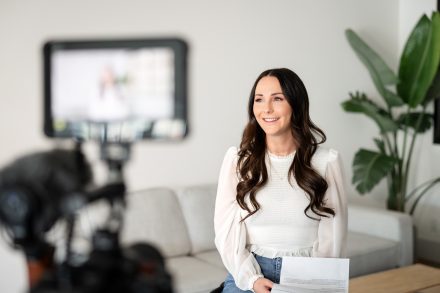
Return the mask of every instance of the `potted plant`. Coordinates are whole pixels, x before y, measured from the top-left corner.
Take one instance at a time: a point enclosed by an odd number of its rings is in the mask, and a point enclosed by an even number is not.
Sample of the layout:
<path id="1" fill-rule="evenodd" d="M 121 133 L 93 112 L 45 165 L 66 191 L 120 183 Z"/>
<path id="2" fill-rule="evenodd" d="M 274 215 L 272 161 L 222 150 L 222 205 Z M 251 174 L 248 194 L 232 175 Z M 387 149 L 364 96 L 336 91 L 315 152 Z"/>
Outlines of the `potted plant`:
<path id="1" fill-rule="evenodd" d="M 426 192 L 440 181 L 440 177 L 432 179 L 420 185 L 409 193 L 407 189 L 412 156 L 415 142 L 418 135 L 431 129 L 433 114 L 428 112 L 428 105 L 440 96 L 440 13 L 434 12 L 430 20 L 425 14 L 420 19 L 412 31 L 407 41 L 401 56 L 397 75 L 392 71 L 378 54 L 371 48 L 351 29 L 346 30 L 346 36 L 349 43 L 363 64 L 367 67 L 374 84 L 384 101 L 384 106 L 377 104 L 363 93 L 359 92 L 349 94 L 351 98 L 342 103 L 342 107 L 346 112 L 361 113 L 372 119 L 379 126 L 380 134 L 374 140 L 377 150 L 369 150 L 362 148 L 356 153 L 353 162 L 353 173 L 352 182 L 361 195 L 372 190 L 384 177 L 387 181 L 388 191 L 387 205 L 390 210 L 405 211 L 405 203 L 411 200 L 412 205 L 409 212 L 412 214 L 420 199 Z"/>

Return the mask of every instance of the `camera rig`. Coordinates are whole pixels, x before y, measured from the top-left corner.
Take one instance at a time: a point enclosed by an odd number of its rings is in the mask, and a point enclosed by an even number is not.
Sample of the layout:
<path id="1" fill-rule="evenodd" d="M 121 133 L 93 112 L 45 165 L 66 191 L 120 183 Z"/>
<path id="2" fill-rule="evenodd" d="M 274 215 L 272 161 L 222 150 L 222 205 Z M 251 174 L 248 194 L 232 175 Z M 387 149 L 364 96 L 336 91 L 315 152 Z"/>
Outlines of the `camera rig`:
<path id="1" fill-rule="evenodd" d="M 91 190 L 86 189 L 92 178 L 91 169 L 81 150 L 81 143 L 77 142 L 74 150 L 63 150 L 59 149 L 27 155 L 16 160 L 0 171 L 0 223 L 10 236 L 13 246 L 22 249 L 26 256 L 30 293 L 69 292 L 73 293 L 132 292 L 171 293 L 172 289 L 171 276 L 166 272 L 162 256 L 153 246 L 143 243 L 137 243 L 125 248 L 121 246 L 119 237 L 123 222 L 126 189 L 123 179 L 123 164 L 129 159 L 130 143 L 102 143 L 101 148 L 101 155 L 109 167 L 109 179 L 107 184 L 99 188 Z M 76 215 L 80 209 L 97 200 L 108 201 L 110 209 L 109 217 L 104 226 L 93 232 L 90 255 L 79 257 L 73 252 L 71 244 L 74 237 Z M 58 220 L 64 220 L 66 227 L 66 242 L 63 261 L 57 262 L 54 257 L 55 247 L 46 240 L 46 234 Z"/>

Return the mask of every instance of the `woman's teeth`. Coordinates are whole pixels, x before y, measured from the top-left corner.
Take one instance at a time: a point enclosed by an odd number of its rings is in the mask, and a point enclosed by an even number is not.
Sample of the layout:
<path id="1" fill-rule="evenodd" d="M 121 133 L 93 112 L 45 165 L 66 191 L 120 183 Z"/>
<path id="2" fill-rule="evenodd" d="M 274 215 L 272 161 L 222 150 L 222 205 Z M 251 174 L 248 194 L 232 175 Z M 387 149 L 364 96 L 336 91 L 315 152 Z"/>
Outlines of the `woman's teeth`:
<path id="1" fill-rule="evenodd" d="M 273 122 L 279 119 L 277 118 L 263 118 L 264 121 L 269 122 Z"/>

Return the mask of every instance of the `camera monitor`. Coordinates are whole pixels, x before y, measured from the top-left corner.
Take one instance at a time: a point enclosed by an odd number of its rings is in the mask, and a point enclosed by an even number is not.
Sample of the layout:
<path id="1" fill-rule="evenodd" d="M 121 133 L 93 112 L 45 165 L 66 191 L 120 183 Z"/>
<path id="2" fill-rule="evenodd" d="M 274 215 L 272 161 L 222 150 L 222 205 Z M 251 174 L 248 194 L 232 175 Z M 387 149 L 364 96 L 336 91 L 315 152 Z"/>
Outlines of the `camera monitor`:
<path id="1" fill-rule="evenodd" d="M 179 39 L 139 39 L 137 40 L 64 41 L 49 41 L 44 46 L 44 81 L 45 115 L 44 131 L 47 136 L 61 138 L 78 138 L 84 140 L 94 140 L 114 142 L 130 142 L 142 139 L 182 139 L 188 132 L 187 111 L 187 84 L 186 67 L 187 47 L 185 42 Z"/>

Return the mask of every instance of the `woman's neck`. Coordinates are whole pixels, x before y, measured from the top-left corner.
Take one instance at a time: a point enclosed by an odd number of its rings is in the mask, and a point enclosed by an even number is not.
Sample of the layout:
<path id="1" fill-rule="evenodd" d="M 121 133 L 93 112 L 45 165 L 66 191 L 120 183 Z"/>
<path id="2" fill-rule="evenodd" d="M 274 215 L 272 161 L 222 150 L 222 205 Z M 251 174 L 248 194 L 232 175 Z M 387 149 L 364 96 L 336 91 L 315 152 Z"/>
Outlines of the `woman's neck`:
<path id="1" fill-rule="evenodd" d="M 284 156 L 288 155 L 292 153 L 297 149 L 295 140 L 294 140 L 293 136 L 289 135 L 291 136 L 278 137 L 266 136 L 266 146 L 268 151 L 272 154 L 279 156 Z"/>

